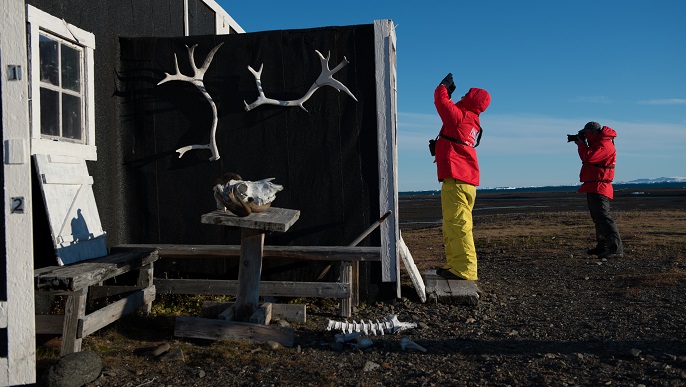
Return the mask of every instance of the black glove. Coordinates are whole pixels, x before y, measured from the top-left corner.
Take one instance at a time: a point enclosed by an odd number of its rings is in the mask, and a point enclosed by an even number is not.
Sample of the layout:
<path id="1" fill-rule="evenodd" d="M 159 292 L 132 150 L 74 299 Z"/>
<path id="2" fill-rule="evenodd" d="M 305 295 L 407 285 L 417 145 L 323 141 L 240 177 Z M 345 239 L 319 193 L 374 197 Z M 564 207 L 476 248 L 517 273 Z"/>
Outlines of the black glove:
<path id="1" fill-rule="evenodd" d="M 454 83 L 447 87 L 449 98 L 451 98 L 453 92 L 455 91 L 456 87 Z"/>
<path id="2" fill-rule="evenodd" d="M 441 85 L 445 86 L 448 92 L 450 98 L 452 94 L 456 87 L 454 83 L 452 73 L 450 73 L 441 81 L 440 85 Z"/>
<path id="3" fill-rule="evenodd" d="M 585 130 L 580 130 L 577 135 L 579 139 L 580 142 L 585 142 Z"/>

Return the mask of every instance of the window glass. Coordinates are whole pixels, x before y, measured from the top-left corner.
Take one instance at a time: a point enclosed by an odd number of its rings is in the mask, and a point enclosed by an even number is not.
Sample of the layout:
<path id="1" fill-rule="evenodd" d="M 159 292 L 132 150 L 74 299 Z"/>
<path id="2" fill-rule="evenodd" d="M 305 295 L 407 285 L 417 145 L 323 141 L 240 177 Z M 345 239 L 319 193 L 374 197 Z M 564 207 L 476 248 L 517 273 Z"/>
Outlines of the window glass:
<path id="1" fill-rule="evenodd" d="M 55 140 L 61 138 L 81 143 L 85 136 L 83 132 L 84 128 L 82 115 L 84 111 L 82 83 L 83 65 L 83 49 L 57 37 L 41 33 L 39 39 L 40 71 L 41 77 L 40 84 L 41 134 Z"/>
<path id="2" fill-rule="evenodd" d="M 59 117 L 59 93 L 55 91 L 44 88 L 40 88 L 40 97 L 41 103 L 40 108 L 41 134 L 51 136 L 59 136 L 60 132 Z"/>
<path id="3" fill-rule="evenodd" d="M 62 136 L 70 139 L 81 140 L 81 98 L 67 94 L 63 94 L 62 99 Z"/>
<path id="4" fill-rule="evenodd" d="M 45 82 L 54 85 L 58 85 L 59 81 L 58 76 L 59 72 L 58 59 L 58 42 L 42 34 L 39 39 L 40 65 L 40 77 L 41 82 Z"/>
<path id="5" fill-rule="evenodd" d="M 80 92 L 81 88 L 81 52 L 63 44 L 61 47 L 61 63 L 62 87 L 73 91 Z"/>

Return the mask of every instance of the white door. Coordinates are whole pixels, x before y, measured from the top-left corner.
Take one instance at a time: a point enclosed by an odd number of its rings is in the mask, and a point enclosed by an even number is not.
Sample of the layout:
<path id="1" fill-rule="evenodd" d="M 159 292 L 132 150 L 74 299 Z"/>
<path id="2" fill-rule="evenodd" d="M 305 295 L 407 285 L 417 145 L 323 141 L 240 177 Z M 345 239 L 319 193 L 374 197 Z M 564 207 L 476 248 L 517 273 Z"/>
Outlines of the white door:
<path id="1" fill-rule="evenodd" d="M 59 265 L 63 265 L 107 255 L 105 239 L 105 234 L 102 228 L 92 188 L 93 179 L 88 172 L 85 160 L 78 157 L 36 154 L 34 160 L 38 175 L 55 248 Z"/>

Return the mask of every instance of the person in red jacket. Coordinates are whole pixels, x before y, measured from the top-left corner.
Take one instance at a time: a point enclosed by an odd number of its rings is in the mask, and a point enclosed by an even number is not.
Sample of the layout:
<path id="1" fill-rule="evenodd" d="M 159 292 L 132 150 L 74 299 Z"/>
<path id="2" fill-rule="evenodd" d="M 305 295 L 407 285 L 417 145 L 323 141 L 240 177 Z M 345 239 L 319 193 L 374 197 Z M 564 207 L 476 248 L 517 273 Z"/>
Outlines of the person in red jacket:
<path id="1" fill-rule="evenodd" d="M 579 180 L 583 183 L 577 192 L 586 193 L 588 206 L 592 219 L 595 225 L 596 237 L 596 247 L 587 251 L 588 255 L 596 255 L 600 258 L 605 258 L 613 256 L 623 256 L 623 246 L 618 229 L 610 213 L 610 201 L 613 197 L 613 189 L 612 182 L 614 178 L 616 159 L 616 149 L 614 143 L 614 139 L 617 135 L 616 131 L 606 126 L 602 126 L 597 122 L 591 122 L 587 123 L 579 133 L 575 142 L 578 147 L 578 153 L 582 163 Z"/>
<path id="2" fill-rule="evenodd" d="M 437 274 L 447 279 L 477 280 L 477 260 L 472 231 L 472 215 L 476 194 L 476 187 L 480 182 L 479 166 L 475 147 L 479 144 L 482 132 L 479 115 L 486 110 L 490 103 L 491 97 L 487 91 L 477 88 L 471 88 L 457 103 L 450 100 L 455 87 L 452 74 L 448 74 L 434 90 L 434 102 L 442 124 L 435 146 L 435 162 L 437 166 L 438 181 L 442 183 L 441 194 L 443 225 L 443 234 L 447 264 L 437 270 Z"/>

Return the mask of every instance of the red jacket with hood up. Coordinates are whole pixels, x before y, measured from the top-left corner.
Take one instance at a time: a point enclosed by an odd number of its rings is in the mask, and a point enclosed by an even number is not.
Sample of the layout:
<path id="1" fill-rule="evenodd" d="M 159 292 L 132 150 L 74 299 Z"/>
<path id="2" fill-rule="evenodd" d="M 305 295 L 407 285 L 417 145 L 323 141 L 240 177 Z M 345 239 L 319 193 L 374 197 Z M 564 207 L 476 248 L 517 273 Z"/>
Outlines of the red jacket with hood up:
<path id="1" fill-rule="evenodd" d="M 617 134 L 614 130 L 604 125 L 599 133 L 586 132 L 585 135 L 588 145 L 584 142 L 578 142 L 578 152 L 582 163 L 582 167 L 580 173 L 580 181 L 583 183 L 578 192 L 597 193 L 613 199 L 613 191 L 612 182 L 614 178 L 616 159 L 616 149 L 613 141 Z"/>
<path id="2" fill-rule="evenodd" d="M 446 178 L 452 178 L 476 186 L 480 184 L 480 177 L 478 161 L 474 146 L 481 131 L 480 127 L 479 114 L 486 110 L 490 103 L 491 97 L 487 91 L 477 88 L 472 88 L 457 103 L 453 103 L 445 86 L 439 84 L 434 93 L 434 102 L 438 113 L 443 123 L 441 130 L 442 134 L 465 143 L 466 144 L 457 143 L 439 136 L 436 144 L 435 161 L 437 168 L 438 180 L 442 182 Z"/>

